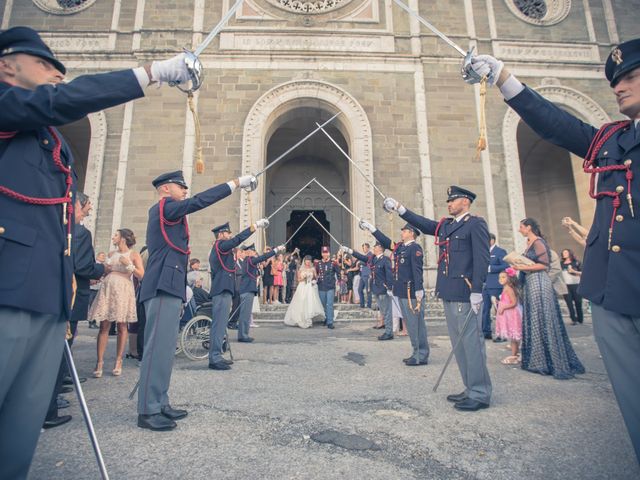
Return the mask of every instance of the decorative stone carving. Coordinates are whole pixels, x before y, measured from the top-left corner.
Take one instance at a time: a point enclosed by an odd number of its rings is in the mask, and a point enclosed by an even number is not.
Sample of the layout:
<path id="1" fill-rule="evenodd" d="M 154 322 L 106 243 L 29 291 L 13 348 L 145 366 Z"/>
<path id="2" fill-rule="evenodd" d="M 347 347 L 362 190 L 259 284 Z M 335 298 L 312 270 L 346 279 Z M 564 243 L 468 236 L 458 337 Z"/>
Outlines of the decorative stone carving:
<path id="1" fill-rule="evenodd" d="M 518 232 L 519 222 L 527 216 L 525 206 L 520 165 L 520 160 L 517 140 L 517 130 L 521 119 L 514 110 L 508 109 L 503 121 L 502 133 L 508 192 L 508 197 L 510 201 L 511 224 L 514 244 L 517 251 L 522 251 L 525 247 L 525 240 Z M 583 120 L 597 127 L 611 120 L 607 113 L 591 98 L 575 89 L 559 85 L 547 85 L 534 89 L 548 100 L 560 105 L 578 116 Z"/>
<path id="2" fill-rule="evenodd" d="M 571 5 L 571 0 L 504 0 L 508 8 L 515 16 L 524 21 L 531 24 L 541 26 L 548 26 L 556 24 L 564 20 L 570 11 Z"/>
<path id="3" fill-rule="evenodd" d="M 339 8 L 351 2 L 353 0 L 267 0 L 272 4 L 280 8 L 291 12 L 308 15 L 309 14 L 317 14 L 326 13 Z"/>
<path id="4" fill-rule="evenodd" d="M 88 217 L 84 220 L 85 227 L 90 230 L 95 238 L 95 224 L 100 205 L 100 193 L 107 134 L 107 126 L 106 115 L 102 110 L 87 116 L 90 123 L 91 131 L 91 136 L 85 180 L 84 191 L 90 198 L 94 206 L 94 210 L 95 214 Z"/>
<path id="5" fill-rule="evenodd" d="M 42 10 L 48 13 L 59 15 L 69 15 L 77 13 L 89 7 L 94 4 L 97 0 L 32 0 L 35 5 Z"/>
<path id="6" fill-rule="evenodd" d="M 373 180 L 372 137 L 370 124 L 363 108 L 353 97 L 339 87 L 323 81 L 305 79 L 291 81 L 273 88 L 256 101 L 246 118 L 243 132 L 242 175 L 260 172 L 265 166 L 266 142 L 278 126 L 278 121 L 284 117 L 286 113 L 297 108 L 311 106 L 322 109 L 331 114 L 342 112 L 333 122 L 340 130 L 349 143 L 349 154 L 369 179 Z M 351 210 L 363 218 L 375 219 L 373 188 L 355 169 L 350 167 L 349 184 Z M 240 227 L 243 228 L 249 225 L 249 204 L 247 192 L 241 191 Z M 253 211 L 253 218 L 257 218 L 265 213 L 265 184 L 261 181 L 253 197 L 260 199 L 260 208 Z M 351 218 L 352 242 L 357 245 L 365 241 L 365 236 L 357 225 L 357 221 Z"/>

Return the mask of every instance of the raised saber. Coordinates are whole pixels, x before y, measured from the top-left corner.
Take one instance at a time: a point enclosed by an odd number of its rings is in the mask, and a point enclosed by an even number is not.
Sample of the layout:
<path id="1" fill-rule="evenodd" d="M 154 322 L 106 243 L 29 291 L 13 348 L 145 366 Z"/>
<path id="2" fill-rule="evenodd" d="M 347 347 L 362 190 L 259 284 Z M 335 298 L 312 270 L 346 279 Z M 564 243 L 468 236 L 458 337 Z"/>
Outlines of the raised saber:
<path id="1" fill-rule="evenodd" d="M 355 218 L 359 221 L 363 220 L 359 217 L 340 200 L 325 187 L 321 183 L 314 179 L 317 185 L 319 186 L 329 195 L 348 212 Z"/>
<path id="2" fill-rule="evenodd" d="M 311 214 L 311 212 L 307 217 L 294 232 L 289 238 L 283 245 L 286 246 L 295 236 L 306 223 L 310 218 Z"/>
<path id="3" fill-rule="evenodd" d="M 463 79 L 474 79 L 476 84 L 478 82 L 482 79 L 471 67 L 471 58 L 473 54 L 474 48 L 472 47 L 467 51 L 464 50 L 438 29 L 432 24 L 413 10 L 400 0 L 394 0 L 395 3 L 412 17 L 417 20 L 451 47 L 464 58 L 463 63 L 461 68 L 461 72 Z"/>
<path id="4" fill-rule="evenodd" d="M 236 2 L 222 18 L 220 21 L 207 36 L 203 42 L 197 47 L 193 53 L 197 57 L 199 57 L 201 53 L 205 50 L 217 35 L 222 29 L 228 21 L 235 13 L 242 4 L 243 0 L 237 0 Z"/>
<path id="5" fill-rule="evenodd" d="M 357 170 L 365 179 L 376 191 L 384 200 L 386 197 L 383 193 L 356 163 L 331 136 L 322 126 L 316 122 L 316 124 L 320 129 L 338 149 L 345 157 Z"/>
<path id="6" fill-rule="evenodd" d="M 270 215 L 266 219 L 269 220 L 296 197 L 300 193 L 306 188 L 313 182 L 317 179 L 314 177 L 301 188 L 293 195 L 288 199 Z"/>
<path id="7" fill-rule="evenodd" d="M 332 235 L 313 214 L 312 212 L 308 215 L 313 218 L 322 229 L 336 242 L 338 246 L 342 246 L 342 243 L 335 238 L 336 237 Z"/>
<path id="8" fill-rule="evenodd" d="M 327 125 L 343 112 L 339 111 L 328 120 L 307 135 L 286 151 L 270 163 L 262 170 L 255 175 L 256 178 L 263 174 L 270 168 L 295 149 L 307 140 L 316 133 L 323 127 Z"/>

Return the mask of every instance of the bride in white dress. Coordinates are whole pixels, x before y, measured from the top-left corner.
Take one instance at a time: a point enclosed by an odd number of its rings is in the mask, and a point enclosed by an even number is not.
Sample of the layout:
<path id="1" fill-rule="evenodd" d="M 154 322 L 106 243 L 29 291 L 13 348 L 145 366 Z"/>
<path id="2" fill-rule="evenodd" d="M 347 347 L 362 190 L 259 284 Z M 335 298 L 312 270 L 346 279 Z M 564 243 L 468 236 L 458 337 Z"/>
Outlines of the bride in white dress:
<path id="1" fill-rule="evenodd" d="M 285 315 L 284 324 L 291 326 L 297 326 L 301 328 L 308 328 L 312 326 L 312 322 L 314 318 L 324 318 L 324 310 L 319 296 L 317 284 L 317 275 L 310 256 L 306 256 L 303 263 L 298 270 L 297 276 L 298 282 L 297 288 Z"/>

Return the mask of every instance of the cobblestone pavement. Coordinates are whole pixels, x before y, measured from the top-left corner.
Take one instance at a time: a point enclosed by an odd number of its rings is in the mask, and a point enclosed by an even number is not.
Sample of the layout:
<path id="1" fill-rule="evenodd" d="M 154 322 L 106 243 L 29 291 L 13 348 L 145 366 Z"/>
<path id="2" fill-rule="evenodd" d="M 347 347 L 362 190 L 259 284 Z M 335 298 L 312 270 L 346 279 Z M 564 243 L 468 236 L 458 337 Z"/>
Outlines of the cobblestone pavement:
<path id="1" fill-rule="evenodd" d="M 172 432 L 152 432 L 136 428 L 135 402 L 127 397 L 137 378 L 137 362 L 127 359 L 122 377 L 112 377 L 108 368 L 114 362 L 115 338 L 110 339 L 104 378 L 87 380 L 83 387 L 112 479 L 206 479 L 210 478 L 313 479 L 503 479 L 524 478 L 637 479 L 640 473 L 589 325 L 567 327 L 587 373 L 571 381 L 560 381 L 499 364 L 507 352 L 505 345 L 487 342 L 489 366 L 494 386 L 493 407 L 477 413 L 457 413 L 444 397 L 462 389 L 454 361 L 436 394 L 431 390 L 451 348 L 442 323 L 429 326 L 430 366 L 405 367 L 400 360 L 410 353 L 409 339 L 400 337 L 388 342 L 378 342 L 369 322 L 343 322 L 333 332 L 319 326 L 304 330 L 271 323 L 252 330 L 256 344 L 232 344 L 236 361 L 231 372 L 208 371 L 206 361 L 194 362 L 179 356 L 175 365 L 170 395 L 174 407 L 189 409 L 189 416 Z M 73 406 L 60 412 L 73 414 L 73 422 L 42 433 L 31 471 L 30 479 L 98 479 L 97 468 L 75 395 L 67 394 Z M 90 377 L 95 361 L 95 331 L 81 326 L 74 350 L 81 376 Z"/>

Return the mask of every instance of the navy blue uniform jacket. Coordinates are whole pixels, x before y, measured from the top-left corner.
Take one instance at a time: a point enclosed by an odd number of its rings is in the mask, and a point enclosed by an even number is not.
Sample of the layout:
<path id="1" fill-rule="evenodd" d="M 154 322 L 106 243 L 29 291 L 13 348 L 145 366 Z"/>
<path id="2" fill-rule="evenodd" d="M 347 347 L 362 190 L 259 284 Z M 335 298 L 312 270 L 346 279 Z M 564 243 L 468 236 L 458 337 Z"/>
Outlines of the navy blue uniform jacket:
<path id="1" fill-rule="evenodd" d="M 451 218 L 444 221 L 438 233 L 438 242 L 449 240 L 448 255 L 448 264 L 444 259 L 439 263 L 436 284 L 436 294 L 445 301 L 464 302 L 469 302 L 470 293 L 482 293 L 483 288 L 487 273 L 489 260 L 489 232 L 485 221 L 480 217 L 469 214 L 458 222 Z M 428 235 L 435 235 L 438 222 L 421 216 L 407 209 L 401 217 Z M 441 246 L 439 256 L 445 253 L 446 246 Z"/>
<path id="2" fill-rule="evenodd" d="M 104 265 L 100 264 L 95 261 L 95 254 L 92 242 L 92 236 L 90 231 L 80 224 L 76 224 L 74 230 L 72 242 L 72 255 L 77 287 L 75 300 L 72 311 L 70 320 L 75 321 L 86 320 L 88 315 L 90 292 L 90 280 L 95 280 L 100 278 L 104 275 L 105 269 Z"/>
<path id="3" fill-rule="evenodd" d="M 485 289 L 490 291 L 493 290 L 502 290 L 503 286 L 499 284 L 498 278 L 500 273 L 510 266 L 503 260 L 506 255 L 506 251 L 495 244 L 494 248 L 490 252 L 488 271 L 486 278 Z"/>
<path id="4" fill-rule="evenodd" d="M 258 293 L 257 284 L 257 279 L 259 275 L 259 271 L 258 268 L 259 264 L 265 261 L 275 255 L 275 250 L 272 250 L 262 255 L 254 257 L 246 257 L 242 263 L 242 276 L 240 281 L 239 294 L 250 293 Z"/>
<path id="5" fill-rule="evenodd" d="M 396 244 L 379 230 L 377 230 L 372 234 L 384 248 L 392 250 L 394 258 L 393 294 L 399 298 L 408 298 L 415 299 L 415 292 L 418 290 L 423 290 L 423 275 L 424 255 L 421 247 L 416 241 L 406 244 L 402 242 Z"/>
<path id="6" fill-rule="evenodd" d="M 317 275 L 318 276 L 317 281 L 318 291 L 324 291 L 335 290 L 336 282 L 340 275 L 340 267 L 331 260 L 327 261 L 320 260 L 316 262 L 315 266 Z"/>
<path id="7" fill-rule="evenodd" d="M 378 295 L 386 294 L 387 290 L 392 290 L 393 286 L 393 273 L 391 265 L 391 260 L 382 254 L 379 258 L 373 255 L 363 255 L 358 252 L 354 251 L 353 256 L 363 262 L 368 263 L 371 273 L 371 290 L 373 294 Z"/>
<path id="8" fill-rule="evenodd" d="M 631 168 L 634 175 L 631 186 L 635 217 L 633 219 L 627 200 L 627 183 L 624 171 L 606 172 L 598 176 L 597 191 L 615 191 L 617 186 L 622 186 L 621 204 L 614 225 L 611 245 L 619 247 L 619 251 L 609 250 L 608 234 L 613 212 L 613 199 L 609 197 L 597 200 L 593 223 L 587 238 L 579 294 L 608 310 L 636 317 L 640 314 L 640 138 L 634 139 L 633 129 L 624 129 L 616 133 L 604 143 L 597 157 L 597 166 L 621 164 L 628 159 L 632 161 Z M 526 86 L 521 93 L 507 102 L 537 134 L 546 140 L 566 149 L 580 157 L 585 156 L 597 129 L 556 106 Z"/>
<path id="9" fill-rule="evenodd" d="M 146 237 L 146 242 L 149 254 L 147 265 L 140 291 L 140 303 L 155 297 L 158 292 L 163 292 L 180 298 L 186 302 L 186 278 L 188 255 L 173 248 L 166 241 L 161 231 L 159 202 L 150 208 Z M 184 251 L 188 250 L 188 234 L 183 219 L 187 215 L 205 208 L 230 195 L 232 189 L 225 183 L 211 188 L 184 200 L 178 201 L 167 198 L 164 207 L 165 220 L 176 223 L 172 225 L 165 224 L 165 231 L 169 240 L 178 248 Z"/>
<path id="10" fill-rule="evenodd" d="M 91 113 L 141 97 L 143 92 L 132 70 L 81 76 L 67 84 L 39 86 L 33 91 L 0 83 L 0 132 L 16 132 L 14 138 L 0 139 L 0 185 L 27 196 L 52 198 L 65 196 L 66 176 L 53 163 L 52 152 L 56 143 L 46 127 L 68 124 L 78 120 Z M 43 206 L 26 204 L 0 193 L 0 224 L 5 230 L 0 240 L 0 305 L 42 313 L 62 315 L 68 320 L 71 310 L 73 261 L 71 256 L 64 256 L 66 246 L 66 227 L 62 222 L 62 205 Z M 69 167 L 73 162 L 71 152 L 62 138 L 61 161 Z"/>
<path id="11" fill-rule="evenodd" d="M 235 248 L 252 234 L 253 230 L 249 227 L 228 240 L 217 240 L 214 244 L 209 257 L 209 262 L 211 270 L 211 297 L 227 292 L 234 296 L 235 290 L 235 281 L 236 267 L 233 252 L 233 248 Z"/>

